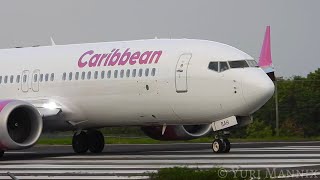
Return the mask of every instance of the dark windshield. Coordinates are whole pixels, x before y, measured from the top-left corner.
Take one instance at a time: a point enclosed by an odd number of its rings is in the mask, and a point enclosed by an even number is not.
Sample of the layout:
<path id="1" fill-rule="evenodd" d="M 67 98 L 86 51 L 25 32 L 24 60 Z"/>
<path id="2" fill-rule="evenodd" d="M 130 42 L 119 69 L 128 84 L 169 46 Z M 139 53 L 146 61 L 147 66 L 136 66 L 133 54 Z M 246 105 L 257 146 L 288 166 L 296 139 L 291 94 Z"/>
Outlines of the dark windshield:
<path id="1" fill-rule="evenodd" d="M 226 62 L 219 62 L 220 66 L 220 72 L 221 72 L 225 71 L 229 69 L 228 63 Z"/>
<path id="2" fill-rule="evenodd" d="M 240 60 L 238 61 L 229 61 L 230 68 L 240 68 L 249 67 L 248 63 L 244 60 Z"/>
<path id="3" fill-rule="evenodd" d="M 210 62 L 208 68 L 217 72 L 219 71 L 218 66 L 218 62 Z"/>

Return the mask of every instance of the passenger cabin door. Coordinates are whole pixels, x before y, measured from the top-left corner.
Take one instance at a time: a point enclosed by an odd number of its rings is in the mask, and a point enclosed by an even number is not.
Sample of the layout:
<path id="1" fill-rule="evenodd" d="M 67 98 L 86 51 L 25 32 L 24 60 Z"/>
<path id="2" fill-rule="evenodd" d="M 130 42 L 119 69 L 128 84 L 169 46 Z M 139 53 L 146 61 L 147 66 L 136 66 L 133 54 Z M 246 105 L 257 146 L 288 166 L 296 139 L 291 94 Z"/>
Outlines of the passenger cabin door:
<path id="1" fill-rule="evenodd" d="M 40 70 L 36 69 L 38 70 L 34 70 L 32 76 L 31 83 L 32 89 L 34 92 L 38 92 L 39 90 L 39 82 L 40 74 Z"/>
<path id="2" fill-rule="evenodd" d="M 29 88 L 28 83 L 29 76 L 29 72 L 28 70 L 24 70 L 22 73 L 21 86 L 21 90 L 24 92 L 28 92 Z"/>
<path id="3" fill-rule="evenodd" d="M 179 59 L 176 66 L 175 78 L 176 90 L 177 93 L 184 93 L 188 91 L 187 78 L 187 72 L 190 60 L 191 60 L 192 54 L 182 54 Z"/>

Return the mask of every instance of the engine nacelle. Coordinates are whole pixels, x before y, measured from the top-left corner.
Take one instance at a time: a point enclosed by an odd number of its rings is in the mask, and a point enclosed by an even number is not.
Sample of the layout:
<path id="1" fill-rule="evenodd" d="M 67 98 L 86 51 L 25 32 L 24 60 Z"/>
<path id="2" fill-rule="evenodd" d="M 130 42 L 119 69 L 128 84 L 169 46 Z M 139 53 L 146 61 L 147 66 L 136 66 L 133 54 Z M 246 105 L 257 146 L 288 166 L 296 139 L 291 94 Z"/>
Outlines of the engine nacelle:
<path id="1" fill-rule="evenodd" d="M 145 126 L 141 128 L 144 133 L 151 138 L 158 140 L 188 140 L 198 138 L 203 136 L 207 134 L 212 131 L 211 125 L 209 124 L 205 124 L 201 125 L 169 125 L 167 126 L 164 134 L 162 136 L 162 126 Z"/>
<path id="2" fill-rule="evenodd" d="M 23 101 L 17 100 L 6 100 L 4 101 L 0 101 L 0 150 L 19 149 L 23 149 L 28 148 L 34 145 L 40 136 L 42 131 L 42 119 L 40 114 L 38 110 L 31 104 Z"/>

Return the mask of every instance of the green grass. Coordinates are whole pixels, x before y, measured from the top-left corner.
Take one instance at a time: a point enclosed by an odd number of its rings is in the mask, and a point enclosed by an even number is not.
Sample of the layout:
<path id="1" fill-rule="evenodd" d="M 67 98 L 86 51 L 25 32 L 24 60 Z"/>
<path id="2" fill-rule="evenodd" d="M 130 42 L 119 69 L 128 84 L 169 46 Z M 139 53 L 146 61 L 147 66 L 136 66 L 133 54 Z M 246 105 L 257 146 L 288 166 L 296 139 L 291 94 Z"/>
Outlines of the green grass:
<path id="1" fill-rule="evenodd" d="M 37 143 L 37 144 L 50 145 L 70 145 L 72 142 L 72 137 L 68 138 L 67 137 L 61 138 L 55 138 L 57 137 L 49 138 L 45 137 L 47 138 L 40 137 Z"/>
<path id="2" fill-rule="evenodd" d="M 194 169 L 183 167 L 174 167 L 172 168 L 164 168 L 155 173 L 148 173 L 148 174 L 152 180 L 196 180 L 194 179 L 201 180 L 210 180 L 208 179 L 217 180 L 242 180 L 257 179 L 264 180 L 271 179 L 265 171 L 253 170 L 243 170 L 231 171 L 229 170 L 216 168 L 204 170 L 202 169 Z"/>
<path id="3" fill-rule="evenodd" d="M 186 141 L 160 141 L 156 140 L 146 137 L 133 138 L 127 137 L 108 137 L 104 139 L 107 144 L 156 144 L 179 143 L 210 143 L 213 141 L 213 137 L 204 137 L 192 140 Z M 270 137 L 266 138 L 245 138 L 241 139 L 233 138 L 228 139 L 232 142 L 265 142 L 284 141 L 307 141 L 307 140 L 311 141 L 316 141 L 320 140 L 320 137 L 308 138 L 286 137 Z M 72 142 L 72 136 L 62 136 L 64 137 L 59 136 L 55 137 L 54 136 L 50 137 L 42 137 L 39 139 L 37 144 L 50 145 L 70 145 Z"/>

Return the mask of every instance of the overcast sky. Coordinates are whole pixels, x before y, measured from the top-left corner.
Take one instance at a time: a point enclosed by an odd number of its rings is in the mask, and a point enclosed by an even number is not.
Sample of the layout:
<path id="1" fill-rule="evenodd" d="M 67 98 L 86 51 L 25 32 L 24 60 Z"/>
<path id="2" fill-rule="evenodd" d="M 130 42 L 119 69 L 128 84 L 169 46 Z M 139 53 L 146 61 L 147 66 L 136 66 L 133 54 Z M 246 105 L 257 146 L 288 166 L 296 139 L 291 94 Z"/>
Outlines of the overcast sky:
<path id="1" fill-rule="evenodd" d="M 0 48 L 9 48 L 17 46 L 48 45 L 52 36 L 57 44 L 62 44 L 96 42 L 153 38 L 182 38 L 205 39 L 225 43 L 240 49 L 258 59 L 266 25 L 271 25 L 272 56 L 277 75 L 288 77 L 295 75 L 300 75 L 304 76 L 320 67 L 320 0 L 314 0 L 218 0 L 160 0 L 156 1 L 150 0 L 73 0 L 19 0 L 1 0 L 0 9 Z"/>

